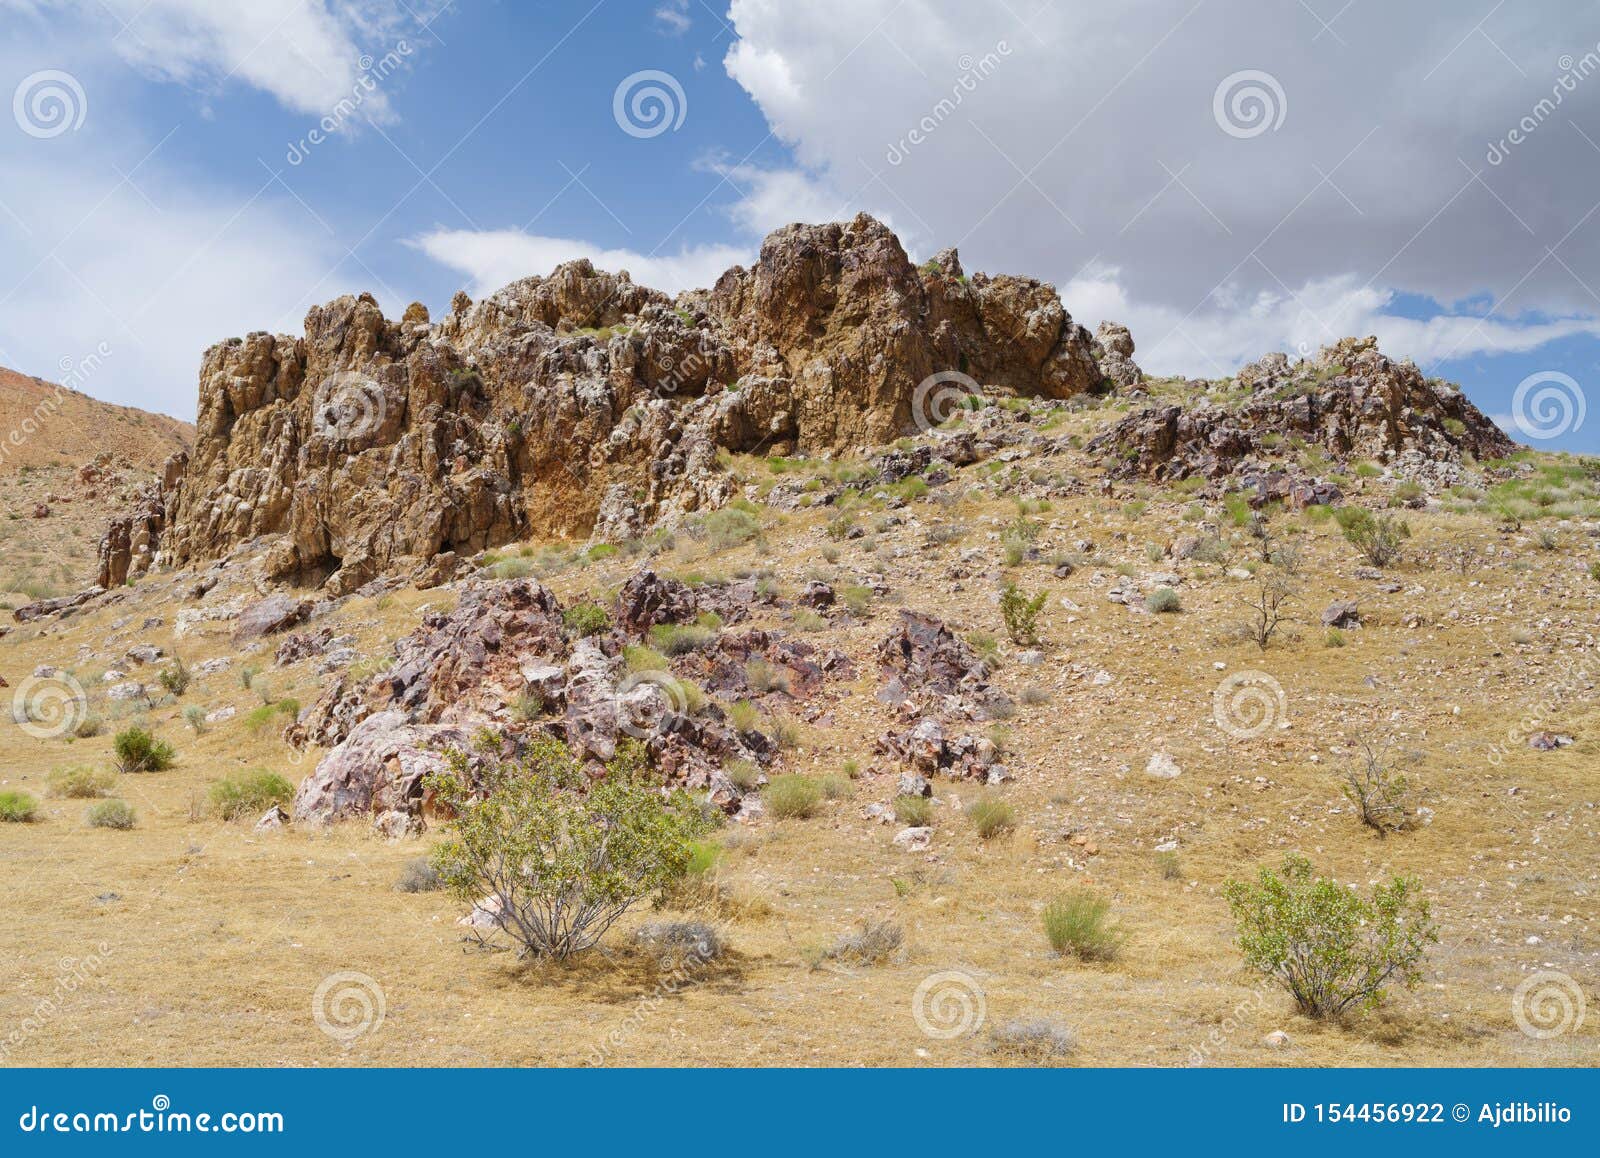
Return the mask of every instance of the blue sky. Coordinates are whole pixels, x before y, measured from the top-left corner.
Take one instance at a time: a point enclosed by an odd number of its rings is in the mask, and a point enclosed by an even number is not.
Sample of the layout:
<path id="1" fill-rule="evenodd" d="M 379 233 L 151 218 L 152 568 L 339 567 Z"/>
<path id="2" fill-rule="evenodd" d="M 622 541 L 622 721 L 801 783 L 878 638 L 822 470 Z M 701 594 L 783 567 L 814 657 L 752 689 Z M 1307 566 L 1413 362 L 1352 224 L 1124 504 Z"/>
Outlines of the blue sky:
<path id="1" fill-rule="evenodd" d="M 1404 6 L 1141 0 L 1114 7 L 1050 0 L 974 5 L 951 0 L 609 0 L 538 4 L 444 0 L 0 0 L 0 90 L 13 93 L 13 118 L 0 129 L 0 363 L 55 380 L 102 349 L 85 391 L 191 418 L 201 350 L 251 328 L 295 333 L 308 306 L 344 292 L 372 291 L 388 312 L 420 299 L 437 314 L 460 287 L 476 294 L 583 254 L 669 290 L 708 283 L 727 264 L 752 261 L 764 232 L 786 222 L 878 213 L 920 258 L 957 243 L 968 270 L 1024 273 L 1054 282 L 1078 320 L 1128 322 L 1149 371 L 1213 376 L 1269 349 L 1308 349 L 1347 332 L 1378 332 L 1388 353 L 1411 356 L 1509 423 L 1517 385 L 1536 375 L 1560 404 L 1542 448 L 1600 451 L 1600 416 L 1587 415 L 1587 394 L 1600 377 L 1600 74 L 1600 16 L 1591 2 L 1515 8 L 1434 3 Z M 664 128 L 648 118 L 653 86 L 671 107 Z M 317 144 L 309 138 L 325 117 L 337 126 Z M 1539 106 L 1568 77 L 1559 106 Z"/>

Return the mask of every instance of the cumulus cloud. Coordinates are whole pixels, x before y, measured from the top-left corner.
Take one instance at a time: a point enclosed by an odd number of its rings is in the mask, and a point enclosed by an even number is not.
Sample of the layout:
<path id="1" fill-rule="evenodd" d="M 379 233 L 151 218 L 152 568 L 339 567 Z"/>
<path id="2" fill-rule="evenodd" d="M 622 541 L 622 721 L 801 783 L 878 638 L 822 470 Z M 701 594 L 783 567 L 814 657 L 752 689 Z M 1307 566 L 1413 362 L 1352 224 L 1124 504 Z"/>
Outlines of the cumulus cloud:
<path id="1" fill-rule="evenodd" d="M 798 167 L 753 182 L 733 218 L 747 225 L 774 223 L 788 206 L 890 207 L 908 247 L 919 255 L 959 243 L 966 266 L 1055 279 L 1079 318 L 1116 317 L 1133 325 L 1142 358 L 1185 368 L 1232 365 L 1265 349 L 1326 340 L 1335 332 L 1373 332 L 1418 359 L 1528 349 L 1557 337 L 1594 332 L 1600 297 L 1584 270 L 1600 267 L 1600 213 L 1592 217 L 1600 153 L 1600 30 L 1575 0 L 1535 11 L 1506 4 L 1485 15 L 1443 2 L 1383 6 L 1287 5 L 1259 0 L 1220 7 L 1188 0 L 1130 0 L 1127 4 L 975 5 L 956 0 L 733 0 L 729 18 L 738 35 L 723 63 L 794 153 Z M 1449 303 L 1487 294 L 1495 313 L 1409 320 L 1390 313 L 1397 292 Z"/>
<path id="2" fill-rule="evenodd" d="M 720 274 L 733 265 L 749 262 L 754 256 L 754 248 L 725 245 L 686 246 L 672 254 L 645 254 L 625 249 L 603 247 L 578 239 L 534 235 L 517 230 L 469 230 L 435 229 L 408 243 L 470 279 L 470 292 L 476 296 L 492 292 L 519 278 L 550 273 L 558 263 L 587 257 L 596 267 L 611 271 L 627 270 L 635 283 L 670 292 L 711 286 Z"/>
<path id="3" fill-rule="evenodd" d="M 249 85 L 269 94 L 287 109 L 314 115 L 324 114 L 351 96 L 372 55 L 381 56 L 444 7 L 439 0 L 367 0 L 336 4 L 326 0 L 253 0 L 249 3 L 219 3 L 214 0 L 0 0 L 8 6 L 38 13 L 59 9 L 75 13 L 114 33 L 117 54 L 149 76 L 207 92 L 232 84 Z M 377 122 L 392 115 L 383 91 L 364 94 L 363 113 Z"/>

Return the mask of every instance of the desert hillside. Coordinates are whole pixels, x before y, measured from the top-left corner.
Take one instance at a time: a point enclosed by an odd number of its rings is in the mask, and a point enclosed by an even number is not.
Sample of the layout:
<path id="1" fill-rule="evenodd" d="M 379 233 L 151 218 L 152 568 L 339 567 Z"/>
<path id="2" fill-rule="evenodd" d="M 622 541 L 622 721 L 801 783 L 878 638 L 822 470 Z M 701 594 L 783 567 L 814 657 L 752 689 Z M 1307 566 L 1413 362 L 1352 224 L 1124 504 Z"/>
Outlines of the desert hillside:
<path id="1" fill-rule="evenodd" d="M 172 454 L 192 448 L 195 432 L 193 424 L 164 415 L 104 402 L 66 387 L 0 367 L 0 474 L 11 475 L 22 467 L 81 466 L 103 453 L 125 461 L 137 470 L 154 474 Z"/>
<path id="2" fill-rule="evenodd" d="M 1600 951 L 1596 810 L 1600 465 L 1516 446 L 1455 388 L 1355 337 L 1298 360 L 1272 353 L 1222 380 L 1148 377 L 1125 328 L 1081 329 L 1043 282 L 965 273 L 953 251 L 915 267 L 881 225 L 864 220 L 774 233 L 758 265 L 673 300 L 577 262 L 431 320 L 420 306 L 391 322 L 366 298 L 314 308 L 303 339 L 254 334 L 208 351 L 201 428 L 212 432 L 110 527 L 97 588 L 16 606 L 0 647 L 13 707 L 0 754 L 0 865 L 20 920 L 0 950 L 0 1019 L 19 1025 L 66 972 L 71 993 L 5 1049 L 16 1064 L 492 1065 L 1590 1065 L 1600 1038 L 1590 996 Z M 528 763 L 558 749 L 571 766 L 559 800 L 595 800 L 636 774 L 696 832 L 668 880 L 572 957 L 517 952 L 530 935 L 502 895 L 450 877 L 449 843 L 476 819 L 469 796 L 529 785 Z M 1364 1002 L 1312 1017 L 1246 958 L 1231 894 L 1295 853 L 1333 888 L 1403 888 L 1418 954 Z M 497 886 L 511 895 L 545 871 L 518 867 Z"/>

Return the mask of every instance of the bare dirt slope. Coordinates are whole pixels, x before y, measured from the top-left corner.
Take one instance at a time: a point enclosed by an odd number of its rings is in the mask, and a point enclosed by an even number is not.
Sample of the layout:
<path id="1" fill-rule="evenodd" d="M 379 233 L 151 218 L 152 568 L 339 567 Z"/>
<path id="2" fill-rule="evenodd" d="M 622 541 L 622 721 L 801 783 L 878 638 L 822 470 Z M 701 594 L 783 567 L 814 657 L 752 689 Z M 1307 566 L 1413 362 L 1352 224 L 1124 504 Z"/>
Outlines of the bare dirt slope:
<path id="1" fill-rule="evenodd" d="M 226 822 L 207 801 L 215 781 L 258 768 L 301 782 L 324 753 L 288 747 L 282 725 L 337 677 L 381 671 L 397 639 L 461 597 L 458 583 L 329 600 L 305 630 L 329 629 L 343 652 L 275 661 L 283 635 L 235 645 L 230 614 L 269 591 L 248 551 L 205 571 L 157 571 L 71 616 L 14 625 L 0 644 L 0 671 L 14 687 L 43 664 L 66 671 L 84 688 L 90 722 L 63 736 L 7 724 L 0 750 L 0 788 L 37 798 L 32 822 L 0 824 L 0 861 L 11 917 L 0 951 L 0 1025 L 22 1027 L 4 1054 L 14 1064 L 1007 1064 L 996 1028 L 1048 1018 L 1077 1040 L 1054 1064 L 1590 1065 L 1600 1038 L 1594 988 L 1599 951 L 1595 559 L 1600 501 L 1594 474 L 1571 460 L 1525 455 L 1425 500 L 1368 462 L 1337 480 L 1356 506 L 1415 503 L 1401 559 L 1371 571 L 1322 508 L 1268 511 L 1280 562 L 1265 564 L 1242 505 L 1176 486 L 1104 480 L 1105 461 L 1081 449 L 1125 411 L 1039 402 L 991 408 L 973 419 L 1030 433 L 1004 451 L 933 482 L 869 488 L 848 519 L 811 497 L 833 493 L 849 463 L 735 458 L 723 464 L 759 521 L 759 536 L 735 544 L 684 534 L 614 551 L 541 541 L 479 559 L 473 583 L 532 571 L 566 604 L 612 594 L 643 562 L 700 587 L 749 575 L 769 594 L 746 623 L 847 653 L 855 670 L 806 704 L 770 691 L 761 712 L 800 719 L 774 769 L 827 778 L 828 795 L 809 818 L 731 820 L 713 836 L 722 853 L 708 886 L 657 915 L 714 922 L 732 948 L 722 961 L 682 976 L 661 970 L 629 940 L 648 912 L 632 915 L 592 955 L 564 967 L 528 965 L 466 937 L 461 900 L 395 886 L 439 834 L 387 842 L 366 822 L 254 832 L 255 813 Z M 1440 928 L 1420 985 L 1374 1012 L 1327 1024 L 1297 1017 L 1285 993 L 1244 970 L 1221 888 L 1294 850 L 1358 888 L 1400 872 L 1419 877 Z M 903 767 L 875 744 L 897 721 L 874 656 L 904 607 L 936 615 L 995 658 L 1015 711 L 991 732 L 1015 778 L 993 787 L 936 776 L 929 847 L 907 852 L 868 807 L 892 801 Z M 52 770 L 109 767 L 113 732 L 141 720 L 179 750 L 171 770 L 116 778 L 106 787 L 138 813 L 130 832 L 87 826 L 88 800 L 52 794 Z M 1380 838 L 1359 822 L 1341 787 L 1361 739 L 1390 744 L 1419 792 L 1416 830 Z M 1052 954 L 1040 928 L 1041 907 L 1074 886 L 1107 896 L 1127 939 L 1116 959 L 1091 964 Z M 1261 574 L 1292 585 L 1289 620 L 1263 650 L 1240 632 Z M 996 597 L 1004 582 L 1047 594 L 1037 649 L 1006 641 Z M 898 923 L 906 945 L 878 965 L 845 964 L 826 951 L 868 920 Z M 1518 990 L 1541 973 L 1564 976 L 1589 1016 L 1580 1022 L 1545 1003 L 1530 1034 Z M 980 796 L 1009 804 L 1015 826 L 983 840 L 966 810 Z M 1337 599 L 1357 603 L 1360 626 L 1325 629 L 1321 615 Z M 832 584 L 839 602 L 818 612 L 798 600 L 808 581 Z M 173 697 L 156 680 L 179 655 L 194 681 Z M 1170 585 L 1180 608 L 1153 614 L 1143 598 Z M 1571 740 L 1543 751 L 1528 743 L 1536 731 Z M 1256 688 L 1255 714 L 1227 692 Z M 113 699 L 130 682 L 149 694 Z"/>
<path id="2" fill-rule="evenodd" d="M 104 453 L 117 457 L 143 472 L 156 472 L 172 453 L 192 448 L 195 433 L 193 424 L 160 414 L 104 402 L 66 387 L 0 367 L 0 475 L 12 474 L 22 467 L 79 466 Z"/>

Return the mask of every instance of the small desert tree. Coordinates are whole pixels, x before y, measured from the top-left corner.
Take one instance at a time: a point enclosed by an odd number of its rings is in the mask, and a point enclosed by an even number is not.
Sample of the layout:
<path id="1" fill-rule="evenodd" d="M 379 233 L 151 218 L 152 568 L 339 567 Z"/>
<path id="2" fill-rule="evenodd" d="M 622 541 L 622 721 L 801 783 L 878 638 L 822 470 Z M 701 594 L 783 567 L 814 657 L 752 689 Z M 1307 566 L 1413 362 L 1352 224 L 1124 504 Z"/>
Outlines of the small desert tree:
<path id="1" fill-rule="evenodd" d="M 562 741 L 537 734 L 520 757 L 502 760 L 491 742 L 480 746 L 477 760 L 457 749 L 448 754 L 446 770 L 429 776 L 426 783 L 439 801 L 458 814 L 446 839 L 435 848 L 431 860 L 445 888 L 474 903 L 488 895 L 499 925 L 530 954 L 562 959 L 593 946 L 625 912 L 685 875 L 694 857 L 694 841 L 706 824 L 700 812 L 682 791 L 667 793 L 651 778 L 643 746 L 631 743 L 620 748 L 601 779 L 590 781 L 580 761 Z"/>
<path id="2" fill-rule="evenodd" d="M 1383 837 L 1392 832 L 1406 831 L 1416 826 L 1415 793 L 1407 777 L 1397 770 L 1386 749 L 1368 740 L 1358 740 L 1355 762 L 1346 770 L 1344 789 L 1346 795 L 1359 811 L 1362 822 Z"/>
<path id="3" fill-rule="evenodd" d="M 1266 650 L 1281 624 L 1287 617 L 1283 610 L 1284 606 L 1295 598 L 1293 590 L 1286 581 L 1278 577 L 1263 577 L 1257 581 L 1257 590 L 1254 598 L 1245 600 L 1244 604 L 1249 610 L 1249 617 L 1245 623 L 1245 633 L 1262 650 Z"/>
<path id="4" fill-rule="evenodd" d="M 1338 509 L 1335 516 L 1346 538 L 1372 566 L 1382 568 L 1400 558 L 1402 542 L 1412 536 L 1409 524 L 1397 516 L 1386 512 L 1376 514 L 1361 507 L 1343 507 Z"/>
<path id="5" fill-rule="evenodd" d="M 1256 882 L 1229 881 L 1224 890 L 1236 923 L 1238 941 L 1248 965 L 1278 979 L 1293 996 L 1301 1012 L 1313 1018 L 1337 1017 L 1349 1010 L 1375 1006 L 1386 997 L 1385 986 L 1394 982 L 1411 989 L 1419 980 L 1426 947 L 1439 939 L 1426 901 L 1415 878 L 1397 876 L 1375 887 L 1369 900 L 1333 879 L 1316 877 L 1307 858 L 1290 853 L 1278 874 L 1263 867 Z"/>
<path id="6" fill-rule="evenodd" d="M 1029 646 L 1038 642 L 1037 625 L 1038 617 L 1047 599 L 1047 592 L 1041 591 L 1031 598 L 1020 591 L 1015 584 L 1007 583 L 1000 596 L 999 605 L 1007 633 L 1012 642 L 1020 646 Z"/>

